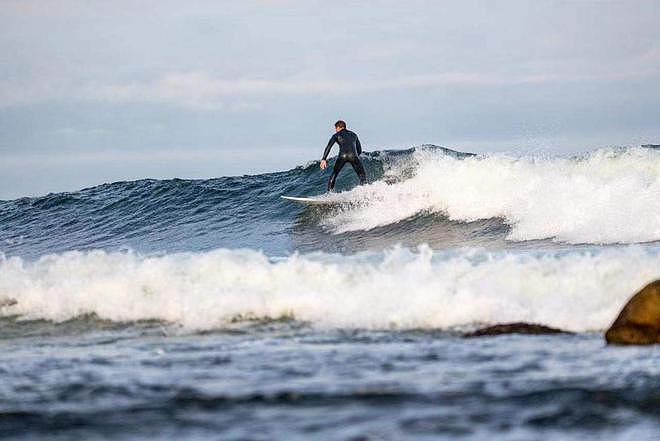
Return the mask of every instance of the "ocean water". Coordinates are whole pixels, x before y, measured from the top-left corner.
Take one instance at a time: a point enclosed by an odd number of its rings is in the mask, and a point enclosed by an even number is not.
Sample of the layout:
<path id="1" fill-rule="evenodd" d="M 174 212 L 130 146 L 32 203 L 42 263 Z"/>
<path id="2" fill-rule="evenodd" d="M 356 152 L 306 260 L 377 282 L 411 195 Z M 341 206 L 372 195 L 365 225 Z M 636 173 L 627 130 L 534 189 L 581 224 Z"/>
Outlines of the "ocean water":
<path id="1" fill-rule="evenodd" d="M 465 439 L 550 440 L 577 439 L 652 440 L 660 433 L 660 348 L 605 346 L 602 334 L 634 291 L 660 276 L 660 150 L 645 148 L 610 148 L 568 157 L 473 155 L 428 145 L 410 149 L 366 153 L 364 160 L 370 183 L 359 188 L 350 168 L 342 173 L 330 206 L 308 207 L 282 200 L 279 195 L 315 195 L 324 192 L 327 176 L 314 161 L 289 170 L 260 175 L 198 180 L 144 180 L 106 184 L 74 192 L 0 202 L 0 438 L 11 440 L 135 440 L 158 439 L 223 440 L 408 440 Z M 484 325 L 518 321 L 538 323 L 570 331 L 559 335 L 464 338 L 463 333 Z"/>

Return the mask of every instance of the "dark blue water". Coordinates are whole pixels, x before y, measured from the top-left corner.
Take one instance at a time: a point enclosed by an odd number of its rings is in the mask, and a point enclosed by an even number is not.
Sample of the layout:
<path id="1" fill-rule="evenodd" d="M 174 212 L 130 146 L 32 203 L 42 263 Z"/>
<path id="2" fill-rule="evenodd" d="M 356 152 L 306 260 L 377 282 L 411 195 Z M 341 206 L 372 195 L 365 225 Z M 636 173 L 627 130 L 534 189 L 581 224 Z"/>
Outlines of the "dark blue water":
<path id="1" fill-rule="evenodd" d="M 660 276 L 660 154 L 646 149 L 609 149 L 569 158 L 481 157 L 425 145 L 416 149 L 367 153 L 364 160 L 371 185 L 359 188 L 351 170 L 344 171 L 338 182 L 337 204 L 313 208 L 286 202 L 280 195 L 318 195 L 324 191 L 327 175 L 314 163 L 270 174 L 200 180 L 144 180 L 106 184 L 74 192 L 0 202 L 0 438 L 16 440 L 191 439 L 253 440 L 568 439 L 655 439 L 660 430 L 660 348 L 656 347 L 609 347 L 601 335 L 635 289 Z M 571 333 L 542 336 L 518 335 L 465 339 L 462 334 L 481 325 L 524 320 L 562 328 Z"/>

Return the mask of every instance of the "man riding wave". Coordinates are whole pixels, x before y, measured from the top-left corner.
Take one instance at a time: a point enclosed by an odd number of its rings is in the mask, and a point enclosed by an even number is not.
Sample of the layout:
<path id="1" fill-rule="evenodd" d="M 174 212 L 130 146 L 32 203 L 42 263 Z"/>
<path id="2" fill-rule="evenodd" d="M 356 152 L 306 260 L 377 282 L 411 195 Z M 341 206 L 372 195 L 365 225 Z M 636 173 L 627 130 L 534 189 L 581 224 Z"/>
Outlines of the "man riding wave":
<path id="1" fill-rule="evenodd" d="M 363 166 L 358 156 L 362 153 L 362 148 L 357 134 L 347 129 L 344 121 L 340 120 L 335 123 L 336 133 L 331 137 L 326 147 L 320 163 L 320 168 L 324 170 L 327 166 L 327 157 L 332 147 L 336 142 L 339 146 L 340 150 L 328 183 L 328 192 L 334 191 L 335 183 L 337 176 L 346 163 L 350 163 L 360 180 L 360 185 L 366 184 L 366 174 Z"/>

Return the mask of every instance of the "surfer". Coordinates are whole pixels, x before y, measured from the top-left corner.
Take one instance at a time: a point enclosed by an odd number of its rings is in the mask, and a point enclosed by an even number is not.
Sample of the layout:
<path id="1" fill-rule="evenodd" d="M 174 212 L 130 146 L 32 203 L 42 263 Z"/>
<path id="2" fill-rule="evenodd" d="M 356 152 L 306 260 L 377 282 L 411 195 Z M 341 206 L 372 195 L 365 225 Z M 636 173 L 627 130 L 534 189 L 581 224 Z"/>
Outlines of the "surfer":
<path id="1" fill-rule="evenodd" d="M 361 145 L 357 134 L 347 129 L 344 121 L 340 120 L 335 123 L 335 129 L 336 133 L 331 137 L 326 147 L 320 163 L 320 168 L 324 170 L 327 166 L 327 157 L 332 147 L 336 142 L 339 146 L 340 150 L 328 183 L 328 190 L 329 192 L 334 190 L 335 183 L 337 176 L 346 163 L 350 163 L 360 179 L 360 185 L 366 184 L 366 174 L 363 166 L 359 158 L 362 151 Z"/>

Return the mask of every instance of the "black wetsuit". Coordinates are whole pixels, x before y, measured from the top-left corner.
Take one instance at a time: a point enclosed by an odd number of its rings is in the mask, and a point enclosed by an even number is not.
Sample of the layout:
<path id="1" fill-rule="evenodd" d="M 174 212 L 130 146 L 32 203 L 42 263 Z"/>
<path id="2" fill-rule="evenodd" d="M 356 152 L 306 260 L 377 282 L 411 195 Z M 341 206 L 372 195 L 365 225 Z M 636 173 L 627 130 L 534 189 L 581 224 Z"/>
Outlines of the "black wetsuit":
<path id="1" fill-rule="evenodd" d="M 342 129 L 331 137 L 325 149 L 322 159 L 326 160 L 329 153 L 332 147 L 336 142 L 339 146 L 340 150 L 328 183 L 328 191 L 333 191 L 337 176 L 346 163 L 349 162 L 357 174 L 360 180 L 361 185 L 366 183 L 366 174 L 363 166 L 359 158 L 362 151 L 361 145 L 357 135 L 353 132 L 346 129 Z"/>

